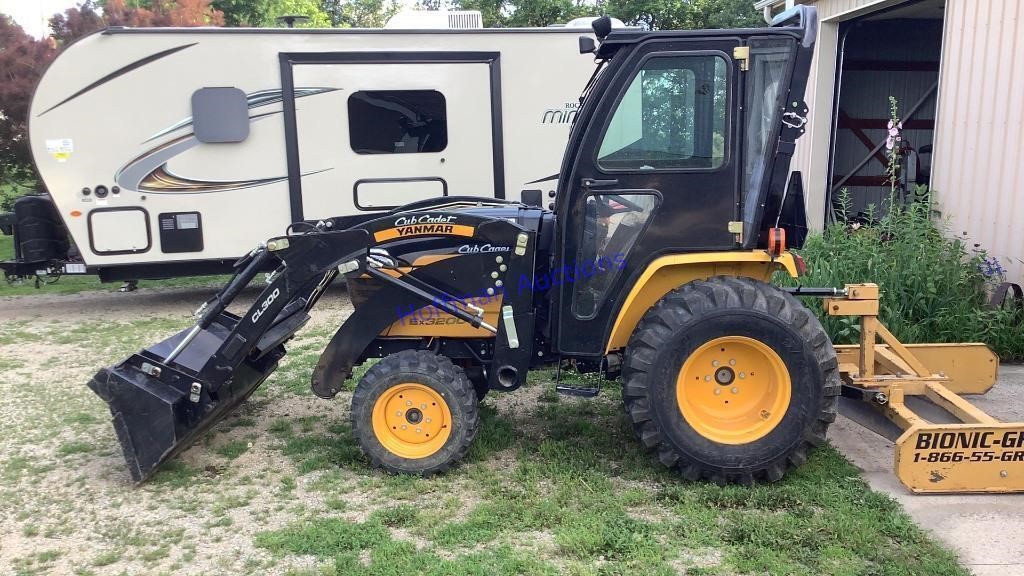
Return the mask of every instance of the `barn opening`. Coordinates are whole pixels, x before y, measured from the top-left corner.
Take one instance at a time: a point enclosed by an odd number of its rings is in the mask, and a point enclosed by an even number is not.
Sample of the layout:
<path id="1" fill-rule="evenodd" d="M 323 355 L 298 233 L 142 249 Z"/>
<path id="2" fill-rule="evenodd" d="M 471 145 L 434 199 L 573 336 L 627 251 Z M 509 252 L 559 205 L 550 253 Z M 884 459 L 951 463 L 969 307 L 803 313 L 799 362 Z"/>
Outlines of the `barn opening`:
<path id="1" fill-rule="evenodd" d="M 886 210 L 890 196 L 902 203 L 915 201 L 928 184 L 931 168 L 945 0 L 920 0 L 902 4 L 841 23 L 828 180 L 829 219 L 833 221 L 844 209 L 848 218 L 863 220 L 875 219 Z M 898 152 L 895 193 L 891 186 L 889 147 L 890 96 L 895 99 L 898 115 L 902 120 L 901 141 L 893 143 Z"/>

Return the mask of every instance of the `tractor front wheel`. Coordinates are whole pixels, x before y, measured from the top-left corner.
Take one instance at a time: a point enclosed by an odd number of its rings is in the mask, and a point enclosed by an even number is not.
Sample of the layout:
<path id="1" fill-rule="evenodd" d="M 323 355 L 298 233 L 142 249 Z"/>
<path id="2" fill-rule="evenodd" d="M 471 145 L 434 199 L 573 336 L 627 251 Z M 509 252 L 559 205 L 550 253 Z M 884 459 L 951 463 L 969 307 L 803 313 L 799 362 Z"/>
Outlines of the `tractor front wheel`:
<path id="1" fill-rule="evenodd" d="M 479 421 L 476 392 L 461 368 L 455 366 L 446 358 L 427 351 L 409 350 L 390 355 L 373 366 L 359 382 L 353 395 L 351 409 L 353 435 L 373 464 L 390 472 L 429 475 L 444 471 L 465 456 L 476 434 Z"/>
<path id="2" fill-rule="evenodd" d="M 837 398 L 840 388 L 835 350 L 817 318 L 791 295 L 772 286 L 749 278 L 715 277 L 708 280 L 692 282 L 667 294 L 646 313 L 629 341 L 623 370 L 625 407 L 636 433 L 646 447 L 656 452 L 660 461 L 689 479 L 747 484 L 780 479 L 788 469 L 804 463 L 809 449 L 825 441 L 827 426 L 835 419 Z"/>

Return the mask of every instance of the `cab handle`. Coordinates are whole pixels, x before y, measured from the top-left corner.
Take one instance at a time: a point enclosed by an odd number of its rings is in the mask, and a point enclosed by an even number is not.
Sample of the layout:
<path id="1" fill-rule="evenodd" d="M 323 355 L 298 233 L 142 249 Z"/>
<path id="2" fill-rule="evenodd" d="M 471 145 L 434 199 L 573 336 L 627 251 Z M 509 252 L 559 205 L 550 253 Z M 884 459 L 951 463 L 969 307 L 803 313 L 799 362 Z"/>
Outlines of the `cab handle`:
<path id="1" fill-rule="evenodd" d="M 588 188 L 601 187 L 614 186 L 619 184 L 619 179 L 602 179 L 582 178 L 581 182 L 582 188 Z"/>

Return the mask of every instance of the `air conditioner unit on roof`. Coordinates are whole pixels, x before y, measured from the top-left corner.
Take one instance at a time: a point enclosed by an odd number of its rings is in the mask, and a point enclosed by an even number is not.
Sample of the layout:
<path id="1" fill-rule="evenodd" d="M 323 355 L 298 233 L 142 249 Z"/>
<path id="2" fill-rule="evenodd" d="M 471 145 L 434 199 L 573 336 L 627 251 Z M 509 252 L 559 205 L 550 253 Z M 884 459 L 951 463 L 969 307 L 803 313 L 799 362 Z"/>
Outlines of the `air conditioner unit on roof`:
<path id="1" fill-rule="evenodd" d="M 482 15 L 478 10 L 452 11 L 408 10 L 399 13 L 389 19 L 384 28 L 389 29 L 476 29 L 483 28 Z"/>

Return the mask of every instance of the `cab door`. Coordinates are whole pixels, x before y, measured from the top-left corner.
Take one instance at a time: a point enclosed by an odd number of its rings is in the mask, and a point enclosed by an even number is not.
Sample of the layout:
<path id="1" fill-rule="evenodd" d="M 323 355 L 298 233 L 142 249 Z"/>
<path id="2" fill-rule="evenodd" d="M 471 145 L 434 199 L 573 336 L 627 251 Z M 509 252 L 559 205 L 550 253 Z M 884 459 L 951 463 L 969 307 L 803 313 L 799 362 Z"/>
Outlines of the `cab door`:
<path id="1" fill-rule="evenodd" d="M 739 38 L 650 42 L 637 47 L 619 66 L 605 72 L 612 75 L 579 142 L 572 171 L 560 193 L 567 196 L 560 215 L 563 250 L 552 281 L 558 291 L 558 347 L 562 353 L 601 354 L 605 338 L 631 282 L 651 260 L 666 252 L 729 250 L 738 246 L 729 224 L 739 219 L 739 195 L 738 122 L 734 121 L 740 73 L 731 56 Z"/>
<path id="2" fill-rule="evenodd" d="M 496 173 L 496 123 L 493 64 L 497 57 L 442 54 L 409 62 L 398 53 L 389 59 L 367 63 L 364 58 L 346 61 L 347 54 L 325 56 L 321 61 L 292 61 L 294 90 L 315 90 L 321 93 L 294 99 L 295 131 L 299 177 L 292 187 L 298 187 L 304 219 L 313 219 L 374 213 L 424 199 L 453 195 L 492 197 L 500 194 L 495 183 L 504 181 Z"/>

